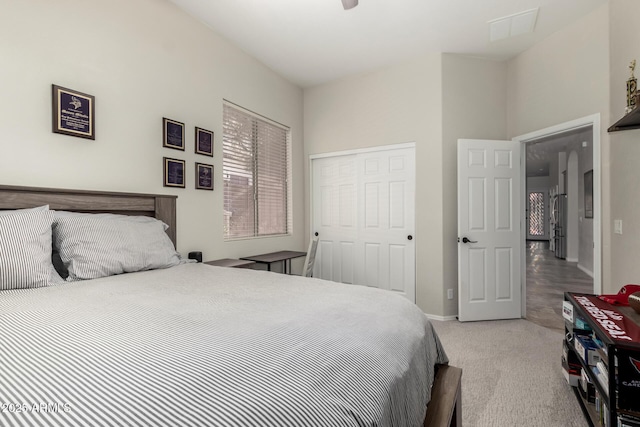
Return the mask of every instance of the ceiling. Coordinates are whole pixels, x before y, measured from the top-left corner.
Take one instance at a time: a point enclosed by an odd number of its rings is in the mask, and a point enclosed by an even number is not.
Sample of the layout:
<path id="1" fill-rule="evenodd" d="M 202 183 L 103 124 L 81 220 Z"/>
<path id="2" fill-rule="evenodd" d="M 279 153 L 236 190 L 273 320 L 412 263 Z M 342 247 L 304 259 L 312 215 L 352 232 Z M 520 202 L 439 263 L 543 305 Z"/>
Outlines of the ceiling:
<path id="1" fill-rule="evenodd" d="M 592 127 L 589 127 L 577 129 L 532 141 L 526 143 L 526 177 L 546 176 L 550 176 L 550 166 L 554 164 L 558 164 L 552 160 L 558 159 L 558 153 L 562 152 L 566 152 L 570 145 L 583 144 L 586 142 L 588 149 L 592 149 L 593 134 Z"/>
<path id="2" fill-rule="evenodd" d="M 352 74 L 364 72 L 431 52 L 456 53 L 503 60 L 514 56 L 605 3 L 608 0 L 360 0 L 358 7 L 345 11 L 340 0 L 170 0 L 240 48 L 292 82 L 302 87 L 310 87 Z M 534 32 L 493 42 L 489 41 L 489 21 L 535 8 L 539 8 Z"/>

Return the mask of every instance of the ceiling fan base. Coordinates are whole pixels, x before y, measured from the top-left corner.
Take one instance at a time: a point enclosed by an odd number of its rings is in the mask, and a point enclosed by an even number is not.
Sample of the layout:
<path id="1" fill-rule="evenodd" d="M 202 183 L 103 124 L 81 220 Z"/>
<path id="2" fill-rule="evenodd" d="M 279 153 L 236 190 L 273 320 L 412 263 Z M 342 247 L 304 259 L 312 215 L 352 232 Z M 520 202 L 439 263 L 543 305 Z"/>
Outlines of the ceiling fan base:
<path id="1" fill-rule="evenodd" d="M 342 0 L 343 7 L 346 11 L 347 10 L 351 9 L 358 5 L 358 0 Z"/>

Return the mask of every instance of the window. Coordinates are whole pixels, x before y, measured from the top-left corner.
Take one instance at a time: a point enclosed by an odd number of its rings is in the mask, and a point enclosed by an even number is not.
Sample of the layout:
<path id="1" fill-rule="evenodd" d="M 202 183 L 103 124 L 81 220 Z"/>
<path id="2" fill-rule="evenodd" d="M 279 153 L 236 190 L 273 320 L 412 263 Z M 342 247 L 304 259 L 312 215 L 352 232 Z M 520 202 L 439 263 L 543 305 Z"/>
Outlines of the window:
<path id="1" fill-rule="evenodd" d="M 292 219 L 290 203 L 290 186 L 291 164 L 290 132 L 289 128 L 226 101 L 223 106 L 223 167 L 224 189 L 224 240 L 289 234 L 292 228 Z"/>

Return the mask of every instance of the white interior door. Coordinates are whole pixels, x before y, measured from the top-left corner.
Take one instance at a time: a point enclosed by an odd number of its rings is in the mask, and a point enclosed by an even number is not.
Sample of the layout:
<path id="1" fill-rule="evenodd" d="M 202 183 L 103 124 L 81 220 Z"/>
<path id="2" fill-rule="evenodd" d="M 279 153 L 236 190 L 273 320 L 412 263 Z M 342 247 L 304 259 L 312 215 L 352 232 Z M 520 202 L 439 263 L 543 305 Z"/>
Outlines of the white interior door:
<path id="1" fill-rule="evenodd" d="M 522 316 L 521 252 L 521 201 L 520 143 L 511 141 L 468 140 L 462 138 L 458 143 L 458 230 L 459 320 L 466 321 L 518 318 Z"/>
<path id="2" fill-rule="evenodd" d="M 352 284 L 372 286 L 397 292 L 415 303 L 415 147 L 367 150 L 354 154 L 317 158 L 312 160 L 312 199 L 313 203 L 312 230 L 319 233 L 319 243 L 314 270 L 314 277 Z"/>

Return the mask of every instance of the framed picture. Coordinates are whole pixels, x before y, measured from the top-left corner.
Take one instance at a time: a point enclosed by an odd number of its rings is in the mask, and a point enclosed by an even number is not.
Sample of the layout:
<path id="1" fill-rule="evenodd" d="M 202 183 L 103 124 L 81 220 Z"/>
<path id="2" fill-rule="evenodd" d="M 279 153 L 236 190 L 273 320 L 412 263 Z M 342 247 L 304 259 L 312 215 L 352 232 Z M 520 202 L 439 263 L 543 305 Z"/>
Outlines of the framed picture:
<path id="1" fill-rule="evenodd" d="M 53 84 L 52 87 L 52 132 L 89 139 L 95 140 L 95 97 L 84 93 L 69 89 Z"/>
<path id="2" fill-rule="evenodd" d="M 164 177 L 164 187 L 172 187 L 185 188 L 185 181 L 184 177 L 185 173 L 185 161 L 183 160 L 176 159 L 164 157 L 163 159 Z"/>
<path id="3" fill-rule="evenodd" d="M 195 153 L 209 156 L 213 157 L 213 153 L 214 133 L 210 131 L 197 127 L 195 129 Z"/>
<path id="4" fill-rule="evenodd" d="M 195 164 L 196 169 L 195 173 L 196 179 L 196 189 L 209 190 L 213 190 L 213 165 L 198 163 Z"/>
<path id="5" fill-rule="evenodd" d="M 163 118 L 163 147 L 181 150 L 185 151 L 185 128 L 184 123 L 173 120 L 167 118 Z"/>
<path id="6" fill-rule="evenodd" d="M 590 170 L 584 173 L 584 196 L 585 214 L 585 218 L 593 218 L 593 170 Z"/>

